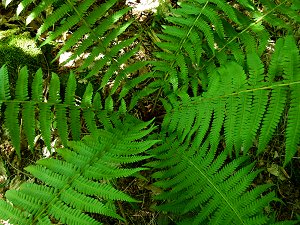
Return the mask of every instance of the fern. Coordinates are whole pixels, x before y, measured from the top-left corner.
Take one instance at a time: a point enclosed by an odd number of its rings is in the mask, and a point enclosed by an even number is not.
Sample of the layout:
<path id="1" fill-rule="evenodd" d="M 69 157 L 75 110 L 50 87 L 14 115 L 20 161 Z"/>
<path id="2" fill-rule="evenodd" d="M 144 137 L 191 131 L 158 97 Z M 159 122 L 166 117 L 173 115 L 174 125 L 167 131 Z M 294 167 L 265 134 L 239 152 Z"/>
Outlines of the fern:
<path id="1" fill-rule="evenodd" d="M 186 139 L 195 143 L 199 146 L 204 142 L 206 137 L 211 140 L 210 144 L 217 147 L 219 142 L 214 136 L 220 133 L 222 125 L 224 129 L 226 149 L 230 155 L 234 149 L 237 156 L 241 153 L 246 154 L 257 137 L 258 141 L 258 153 L 264 152 L 269 141 L 270 141 L 279 122 L 283 111 L 288 103 L 289 105 L 289 111 L 286 138 L 286 157 L 285 164 L 288 163 L 296 152 L 299 141 L 299 123 L 297 113 L 299 103 L 297 95 L 300 80 L 298 74 L 294 70 L 298 71 L 299 65 L 299 52 L 292 37 L 289 36 L 284 39 L 284 44 L 289 51 L 283 51 L 281 57 L 286 59 L 280 63 L 282 68 L 286 68 L 280 82 L 272 81 L 270 76 L 264 81 L 265 78 L 263 66 L 256 54 L 248 54 L 249 79 L 246 75 L 242 67 L 236 63 L 232 62 L 227 63 L 226 66 L 222 66 L 212 73 L 208 91 L 201 96 L 193 98 L 186 97 L 180 102 L 170 99 L 172 106 L 167 114 L 164 124 L 167 132 L 177 132 L 182 141 Z M 272 66 L 276 64 L 270 63 L 270 71 L 277 73 Z M 291 50 L 295 55 L 291 58 L 287 58 L 290 54 Z M 291 93 L 290 99 L 287 99 L 287 92 Z M 291 133 L 290 126 L 295 129 Z M 261 133 L 256 137 L 257 132 Z M 212 123 L 211 129 L 208 127 Z M 256 66 L 254 69 L 254 62 Z"/>
<path id="2" fill-rule="evenodd" d="M 166 111 L 160 131 L 155 139 L 162 139 L 163 143 L 148 152 L 157 159 L 145 165 L 153 167 L 155 183 L 163 191 L 154 198 L 162 203 L 155 208 L 174 214 L 174 220 L 180 224 L 276 224 L 275 219 L 265 213 L 264 208 L 277 197 L 269 185 L 252 186 L 253 181 L 260 172 L 247 156 L 250 150 L 260 154 L 268 150 L 268 145 L 280 123 L 285 125 L 285 165 L 291 162 L 299 147 L 300 133 L 300 59 L 296 41 L 292 35 L 296 24 L 300 21 L 298 0 L 275 1 L 271 0 L 252 1 L 248 0 L 229 1 L 221 0 L 194 0 L 180 1 L 178 8 L 170 11 L 160 32 L 138 30 L 136 35 L 128 35 L 134 20 L 125 18 L 131 8 L 119 7 L 119 1 L 109 0 L 99 3 L 93 0 L 76 1 L 40 0 L 22 0 L 17 10 L 18 15 L 31 9 L 27 16 L 26 25 L 38 18 L 44 18 L 37 34 L 37 38 L 45 37 L 43 46 L 57 39 L 64 33 L 70 34 L 54 60 L 69 50 L 74 54 L 67 61 L 83 57 L 83 62 L 75 72 L 87 72 L 85 79 L 97 78 L 98 90 L 106 90 L 108 83 L 112 84 L 105 99 L 99 91 L 94 94 L 92 81 L 88 83 L 82 96 L 78 97 L 76 73 L 71 72 L 65 88 L 61 87 L 59 76 L 53 73 L 49 79 L 44 80 L 42 70 L 37 71 L 32 83 L 28 86 L 29 75 L 25 66 L 21 69 L 15 88 L 10 86 L 6 65 L 0 68 L 0 106 L 4 116 L 4 124 L 8 131 L 19 158 L 22 152 L 20 143 L 24 132 L 30 149 L 34 151 L 36 134 L 39 129 L 46 146 L 51 149 L 53 132 L 59 136 L 65 149 L 57 149 L 57 157 L 39 160 L 36 165 L 25 168 L 39 181 L 35 183 L 23 183 L 19 190 L 7 190 L 6 200 L 0 200 L 0 218 L 16 224 L 50 224 L 54 222 L 66 224 L 100 224 L 93 215 L 97 213 L 124 221 L 111 204 L 119 200 L 132 202 L 136 200 L 117 190 L 114 183 L 117 178 L 130 176 L 142 170 L 131 164 L 151 157 L 143 153 L 158 141 L 143 141 L 153 129 L 144 130 L 151 122 L 143 123 L 127 114 L 141 98 L 154 95 L 154 109 L 160 96 Z M 130 63 L 140 49 L 139 41 L 144 33 L 150 34 L 159 50 L 154 53 L 155 60 Z M 271 27 L 287 35 L 283 38 L 276 39 L 269 31 Z M 277 224 L 296 224 L 298 221 L 284 221 Z M 147 66 L 147 72 L 132 78 L 136 72 L 144 71 Z M 133 93 L 133 89 L 141 84 L 144 88 Z M 84 131 L 91 134 L 80 141 Z M 274 52 L 271 44 L 275 40 Z M 12 1 L 4 1 L 6 6 Z M 268 60 L 271 51 L 272 59 Z"/>
<path id="3" fill-rule="evenodd" d="M 21 156 L 20 142 L 21 124 L 29 146 L 32 151 L 34 148 L 34 140 L 38 126 L 41 132 L 42 137 L 48 149 L 51 149 L 51 134 L 54 127 L 52 123 L 56 122 L 56 126 L 58 133 L 63 145 L 66 146 L 69 139 L 69 130 L 72 135 L 72 140 L 79 140 L 81 135 L 81 130 L 86 124 L 89 132 L 95 132 L 101 123 L 102 117 L 99 112 L 105 108 L 96 106 L 101 99 L 95 99 L 93 103 L 93 88 L 91 84 L 88 85 L 79 105 L 75 102 L 76 81 L 74 73 L 71 72 L 68 79 L 66 90 L 64 95 L 62 95 L 60 88 L 60 81 L 57 74 L 53 73 L 50 82 L 49 86 L 43 87 L 43 79 L 41 70 L 37 71 L 30 87 L 31 93 L 28 90 L 28 73 L 26 67 L 22 68 L 17 81 L 15 93 L 15 99 L 10 99 L 9 82 L 6 65 L 0 69 L 0 80 L 3 81 L 0 91 L 1 93 L 0 104 L 6 106 L 4 114 L 5 120 L 5 125 L 9 132 L 13 144 L 19 157 Z M 43 99 L 43 93 L 44 89 L 48 89 L 48 98 Z M 83 111 L 83 119 L 85 122 L 81 127 L 81 111 Z M 127 111 L 126 106 L 123 105 L 123 112 Z M 38 119 L 35 118 L 36 112 L 38 112 Z M 107 110 L 111 111 L 112 104 Z M 61 96 L 64 96 L 63 102 Z M 19 114 L 23 115 L 20 118 Z M 20 119 L 22 117 L 22 123 Z"/>
<path id="4" fill-rule="evenodd" d="M 215 0 L 207 1 L 203 0 L 191 1 L 179 2 L 180 8 L 171 11 L 171 15 L 166 18 L 170 24 L 164 26 L 163 34 L 157 34 L 157 45 L 162 51 L 154 54 L 160 62 L 153 63 L 155 72 L 159 75 L 161 79 L 169 83 L 170 87 L 165 85 L 160 88 L 167 95 L 171 92 L 176 91 L 179 87 L 185 92 L 188 88 L 192 88 L 194 97 L 198 95 L 198 91 L 199 81 L 202 82 L 202 87 L 207 88 L 208 82 L 206 82 L 207 78 L 212 70 L 220 65 L 225 65 L 228 61 L 234 60 L 243 66 L 247 54 L 255 53 L 261 56 L 265 51 L 270 39 L 270 35 L 264 27 L 264 22 L 270 22 L 269 17 L 280 22 L 278 11 L 284 14 L 288 19 L 298 21 L 300 20 L 297 10 L 293 9 L 288 5 L 288 1 L 283 1 L 277 5 L 272 1 L 267 0 L 262 2 L 267 6 L 262 13 L 258 13 L 254 5 L 249 1 L 239 1 L 240 5 L 234 6 L 222 0 Z M 247 14 L 242 13 L 235 8 L 247 8 Z M 283 27 L 272 22 L 276 26 L 290 30 L 290 24 Z"/>
<path id="5" fill-rule="evenodd" d="M 237 62 L 228 62 L 224 65 L 211 72 L 207 91 L 200 96 L 192 98 L 183 91 L 178 94 L 169 95 L 169 101 L 163 101 L 167 112 L 162 125 L 161 136 L 164 144 L 150 151 L 158 160 L 147 164 L 157 171 L 152 177 L 158 180 L 154 185 L 164 190 L 154 198 L 162 202 L 156 209 L 174 214 L 179 224 L 276 224 L 273 219 L 264 214 L 263 210 L 275 197 L 274 193 L 270 191 L 270 185 L 261 185 L 251 189 L 251 184 L 260 171 L 253 171 L 253 167 L 246 155 L 254 140 L 258 139 L 258 153 L 266 150 L 266 146 L 272 137 L 284 109 L 288 105 L 289 111 L 298 110 L 299 101 L 297 96 L 294 100 L 292 94 L 297 88 L 300 81 L 297 73 L 299 66 L 299 52 L 292 37 L 288 36 L 278 40 L 278 45 L 288 46 L 289 51 L 275 52 L 269 68 L 269 73 L 264 74 L 264 67 L 258 55 L 253 53 L 247 55 L 247 72 Z M 292 145 L 287 140 L 293 140 L 295 149 L 299 145 L 298 118 L 295 112 L 288 115 L 288 127 L 294 126 L 295 132 L 286 131 L 286 151 L 285 166 L 296 153 L 294 148 L 287 148 Z M 228 154 L 232 155 L 232 150 L 235 150 L 236 159 L 231 159 L 228 163 Z M 284 58 L 279 67 L 273 62 L 279 58 Z M 271 72 L 275 74 L 280 81 L 275 81 Z M 221 150 L 223 141 L 224 134 L 225 147 L 224 151 Z M 285 221 L 284 223 L 296 224 L 296 221 Z M 282 74 L 277 71 L 281 68 L 286 68 Z M 290 92 L 290 99 L 286 98 Z M 221 131 L 224 126 L 224 133 Z"/>
<path id="6" fill-rule="evenodd" d="M 76 141 L 68 142 L 68 148 L 56 150 L 60 157 L 56 159 L 52 158 L 39 160 L 36 165 L 29 166 L 25 169 L 42 182 L 42 184 L 26 182 L 21 185 L 20 190 L 13 190 L 7 191 L 5 196 L 13 205 L 3 200 L 0 201 L 0 217 L 14 224 L 50 224 L 53 219 L 65 224 L 102 224 L 91 217 L 89 213 L 95 213 L 115 218 L 120 220 L 124 220 L 114 209 L 110 207 L 110 203 L 116 201 L 122 201 L 135 202 L 137 201 L 114 187 L 114 180 L 118 178 L 130 176 L 145 168 L 124 168 L 124 165 L 143 160 L 151 157 L 142 153 L 158 141 L 153 140 L 145 141 L 138 141 L 153 130 L 153 126 L 145 131 L 145 129 L 151 122 L 140 122 L 136 119 L 128 116 L 121 122 L 117 121 L 114 128 L 107 128 L 102 130 L 98 130 L 90 136 L 86 136 L 80 141 Z M 134 123 L 136 128 L 131 129 Z"/>
<path id="7" fill-rule="evenodd" d="M 164 202 L 156 208 L 159 210 L 180 214 L 184 219 L 178 224 L 265 224 L 269 219 L 262 213 L 265 206 L 275 197 L 274 192 L 267 193 L 262 197 L 261 195 L 269 189 L 271 185 L 262 185 L 249 190 L 252 182 L 260 171 L 252 171 L 253 164 L 247 162 L 247 157 L 243 157 L 233 160 L 229 163 L 225 163 L 227 156 L 227 152 L 222 152 L 217 156 L 215 155 L 217 147 L 210 145 L 208 140 L 199 148 L 193 143 L 186 142 L 182 143 L 175 134 L 165 140 L 163 145 L 151 151 L 159 160 L 151 164 L 155 168 L 161 170 L 152 176 L 159 180 L 153 184 L 161 188 L 166 191 L 154 198 Z"/>
<path id="8" fill-rule="evenodd" d="M 46 17 L 38 30 L 36 38 L 39 39 L 43 35 L 48 36 L 41 45 L 42 46 L 60 38 L 62 34 L 67 33 L 71 34 L 60 50 L 53 61 L 57 60 L 64 52 L 72 52 L 72 56 L 67 59 L 64 64 L 79 58 L 84 59 L 79 67 L 76 71 L 87 73 L 85 80 L 94 76 L 101 77 L 101 88 L 103 88 L 111 81 L 115 79 L 118 80 L 114 84 L 111 96 L 122 86 L 122 80 L 127 79 L 128 71 L 132 74 L 139 70 L 141 64 L 138 62 L 131 63 L 133 58 L 140 49 L 136 39 L 138 35 L 121 41 L 122 37 L 131 25 L 133 20 L 126 21 L 125 16 L 129 11 L 130 7 L 124 7 L 116 12 L 115 5 L 119 2 L 116 0 L 108 0 L 100 4 L 96 1 L 92 0 L 78 1 L 70 0 L 63 2 L 57 0 L 45 1 L 39 1 L 23 0 L 19 5 L 17 11 L 17 16 L 24 12 L 30 7 L 34 9 L 32 9 L 26 20 L 26 26 L 34 20 L 46 13 Z M 48 10 L 52 10 L 51 14 Z"/>

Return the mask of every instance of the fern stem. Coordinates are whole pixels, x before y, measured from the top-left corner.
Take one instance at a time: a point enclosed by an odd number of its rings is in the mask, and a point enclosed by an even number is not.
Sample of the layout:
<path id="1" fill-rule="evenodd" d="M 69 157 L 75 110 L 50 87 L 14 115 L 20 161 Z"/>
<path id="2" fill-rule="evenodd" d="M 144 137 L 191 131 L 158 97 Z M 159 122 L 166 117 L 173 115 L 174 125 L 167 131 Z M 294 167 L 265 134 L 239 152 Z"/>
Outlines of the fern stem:
<path id="1" fill-rule="evenodd" d="M 202 102 L 207 101 L 218 100 L 216 99 L 226 98 L 230 96 L 235 96 L 244 93 L 253 92 L 261 90 L 264 90 L 273 89 L 277 87 L 285 87 L 287 86 L 300 84 L 300 81 L 294 81 L 296 82 L 285 83 L 281 83 L 269 86 L 262 87 L 239 91 L 240 92 L 234 92 L 229 94 L 217 96 L 218 97 L 200 98 L 196 98 L 196 100 L 190 102 L 189 105 L 193 105 L 195 104 L 197 105 Z M 173 109 L 169 112 L 173 112 L 177 110 L 176 109 Z M 183 106 L 182 102 L 181 104 L 180 102 L 181 107 Z"/>

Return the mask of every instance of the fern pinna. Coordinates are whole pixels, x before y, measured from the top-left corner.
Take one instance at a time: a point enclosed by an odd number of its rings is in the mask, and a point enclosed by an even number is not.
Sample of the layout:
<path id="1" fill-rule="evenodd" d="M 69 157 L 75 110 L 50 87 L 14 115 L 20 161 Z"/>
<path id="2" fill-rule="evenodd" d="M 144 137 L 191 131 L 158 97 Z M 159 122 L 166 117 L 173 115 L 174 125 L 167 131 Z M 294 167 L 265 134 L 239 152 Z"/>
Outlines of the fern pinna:
<path id="1" fill-rule="evenodd" d="M 120 220 L 124 220 L 116 211 L 112 204 L 115 201 L 122 201 L 135 202 L 137 201 L 114 187 L 115 179 L 130 176 L 144 169 L 140 167 L 125 168 L 126 164 L 131 164 L 151 157 L 143 153 L 158 141 L 152 140 L 138 141 L 150 132 L 156 127 L 152 126 L 147 129 L 151 122 L 142 122 L 131 116 L 127 116 L 122 120 L 117 116 L 113 121 L 114 127 L 105 127 L 105 129 L 97 130 L 90 136 L 86 136 L 80 141 L 74 141 L 68 142 L 68 148 L 60 149 L 56 149 L 59 157 L 44 159 L 37 161 L 37 165 L 33 165 L 26 167 L 27 171 L 41 181 L 35 183 L 27 182 L 22 184 L 19 190 L 8 190 L 5 195 L 8 201 L 0 200 L 0 217 L 15 225 L 52 224 L 53 221 L 58 221 L 64 224 L 101 224 L 100 222 L 91 217 L 91 213 L 95 213 L 115 218 Z"/>
<path id="2" fill-rule="evenodd" d="M 89 132 L 94 132 L 100 124 L 105 124 L 108 126 L 111 122 L 108 115 L 114 110 L 114 104 L 111 97 L 107 97 L 105 101 L 105 106 L 102 106 L 102 100 L 100 94 L 96 93 L 93 97 L 93 88 L 91 84 L 88 84 L 82 97 L 79 101 L 75 102 L 76 96 L 76 89 L 77 83 L 74 75 L 71 71 L 66 86 L 65 93 L 61 92 L 61 88 L 60 81 L 57 74 L 53 73 L 49 84 L 42 85 L 44 82 L 42 70 L 38 70 L 35 75 L 32 83 L 30 87 L 30 94 L 28 87 L 28 79 L 29 75 L 26 67 L 22 68 L 20 71 L 15 90 L 14 99 L 11 98 L 8 74 L 6 66 L 3 66 L 0 70 L 0 79 L 1 83 L 0 90 L 0 106 L 5 105 L 4 111 L 5 125 L 9 132 L 13 144 L 18 155 L 21 155 L 20 143 L 21 139 L 21 132 L 20 127 L 22 127 L 30 149 L 34 150 L 34 140 L 36 135 L 36 131 L 39 126 L 42 137 L 48 149 L 51 150 L 51 135 L 53 126 L 55 121 L 58 133 L 63 145 L 66 146 L 69 138 L 69 131 L 71 132 L 72 140 L 80 140 L 82 128 L 86 127 Z M 119 113 L 126 112 L 126 103 L 121 98 L 121 103 Z M 81 118 L 84 118 L 85 123 L 81 124 Z M 44 89 L 49 90 L 45 96 Z"/>
<path id="3" fill-rule="evenodd" d="M 176 97 L 170 98 L 171 106 L 165 101 L 168 112 L 164 120 L 165 128 L 168 132 L 177 132 L 182 141 L 186 139 L 199 146 L 206 140 L 210 141 L 211 145 L 216 146 L 221 141 L 217 138 L 224 127 L 224 133 L 226 146 L 226 150 L 230 155 L 234 149 L 237 156 L 241 153 L 246 155 L 256 139 L 258 140 L 257 149 L 257 153 L 261 153 L 265 151 L 268 143 L 270 141 L 286 107 L 288 107 L 288 112 L 286 134 L 286 151 L 284 164 L 288 164 L 297 151 L 299 145 L 300 135 L 300 97 L 299 93 L 300 81 L 300 62 L 299 51 L 292 36 L 287 36 L 286 38 L 277 40 L 274 53 L 269 66 L 267 75 L 264 72 L 264 66 L 258 55 L 254 53 L 247 55 L 247 72 L 236 62 L 229 62 L 209 74 L 210 80 L 208 87 L 208 91 L 203 93 L 200 97 L 191 98 L 185 93 L 179 95 L 183 101 L 178 101 Z"/>

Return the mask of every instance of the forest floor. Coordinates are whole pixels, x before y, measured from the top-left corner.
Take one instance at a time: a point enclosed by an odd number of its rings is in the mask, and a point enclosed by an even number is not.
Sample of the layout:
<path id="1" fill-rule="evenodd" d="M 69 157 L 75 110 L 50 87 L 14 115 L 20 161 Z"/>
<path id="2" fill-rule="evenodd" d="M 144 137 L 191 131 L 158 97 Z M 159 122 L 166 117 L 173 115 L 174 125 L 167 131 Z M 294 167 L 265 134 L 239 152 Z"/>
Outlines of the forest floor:
<path id="1" fill-rule="evenodd" d="M 300 215 L 300 160 L 296 160 L 291 164 L 284 168 L 282 167 L 284 156 L 283 142 L 284 138 L 282 134 L 283 128 L 279 126 L 276 132 L 277 134 L 269 145 L 269 151 L 258 157 L 253 154 L 252 158 L 257 161 L 256 167 L 264 170 L 255 181 L 252 186 L 267 183 L 272 183 L 277 194 L 281 201 L 274 201 L 270 208 L 264 209 L 271 214 L 275 211 L 277 220 L 293 219 L 297 214 Z M 109 224 L 131 224 L 133 225 L 172 224 L 172 220 L 167 215 L 158 213 L 152 209 L 155 204 L 152 197 L 161 190 L 157 190 L 152 184 L 152 179 L 147 171 L 143 171 L 140 178 L 135 177 L 131 178 L 121 179 L 119 183 L 119 189 L 133 196 L 142 202 L 133 204 L 119 202 L 120 213 L 127 221 L 127 223 L 121 223 L 114 220 L 105 221 Z M 22 153 L 24 158 L 20 161 L 14 152 L 5 129 L 1 125 L 0 130 L 0 198 L 2 198 L 6 190 L 19 187 L 22 182 L 27 181 L 32 177 L 28 174 L 23 172 L 23 168 L 34 162 L 46 153 L 42 141 L 36 149 L 44 149 L 44 151 L 37 151 L 33 153 L 25 149 Z M 128 17 L 135 17 L 138 25 L 147 28 L 151 27 L 155 30 L 155 26 L 159 26 L 160 20 L 159 16 L 155 15 L 152 10 L 157 6 L 157 2 L 153 0 L 144 1 L 132 0 L 126 0 L 127 4 L 134 8 Z M 10 7 L 6 8 L 0 5 L 0 32 L 15 29 L 19 29 L 23 32 L 28 32 L 33 38 L 39 25 L 33 23 L 29 26 L 25 28 L 24 19 L 15 17 L 15 2 Z M 154 118 L 162 120 L 164 113 L 162 105 L 158 105 L 153 109 L 154 101 L 152 98 L 146 98 L 134 109 L 133 113 L 141 119 L 146 120 Z M 50 64 L 58 50 L 57 48 L 44 49 L 41 58 L 36 59 L 40 61 L 40 65 L 46 73 L 55 72 L 61 75 L 65 74 L 70 69 L 68 66 L 62 67 L 58 63 Z M 142 43 L 143 55 L 138 56 L 151 60 L 151 52 L 155 51 L 155 47 L 149 36 L 144 35 Z M 176 7 L 176 1 L 172 1 L 168 7 Z M 4 123 L 0 114 L 0 124 Z M 281 124 L 284 125 L 286 121 L 282 120 Z M 1 34 L 0 36 L 0 48 L 1 46 Z M 133 28 L 132 32 L 136 32 Z"/>

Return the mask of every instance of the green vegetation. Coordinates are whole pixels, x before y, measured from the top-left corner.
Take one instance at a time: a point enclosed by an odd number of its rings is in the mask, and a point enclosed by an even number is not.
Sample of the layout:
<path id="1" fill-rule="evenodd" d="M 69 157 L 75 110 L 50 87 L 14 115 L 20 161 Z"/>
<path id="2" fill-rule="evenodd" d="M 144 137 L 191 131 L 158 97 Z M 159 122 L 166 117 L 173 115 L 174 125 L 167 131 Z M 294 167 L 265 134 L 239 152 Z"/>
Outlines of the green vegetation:
<path id="1" fill-rule="evenodd" d="M 27 66 L 31 73 L 37 71 L 41 66 L 42 58 L 42 54 L 41 50 L 37 46 L 37 44 L 34 39 L 30 37 L 28 32 L 23 33 L 18 29 L 10 29 L 6 31 L 0 31 L 0 66 L 6 64 L 11 75 L 15 77 L 10 80 L 12 81 L 16 81 L 18 72 L 23 66 Z"/>
<path id="2" fill-rule="evenodd" d="M 7 45 L 6 60 L 0 70 L 0 99 L 1 119 L 10 138 L 14 150 L 3 150 L 0 175 L 8 179 L 9 170 L 14 171 L 11 160 L 13 153 L 24 182 L 16 187 L 7 188 L 4 197 L 0 201 L 0 218 L 14 224 L 192 224 L 299 224 L 299 183 L 300 103 L 300 65 L 299 42 L 300 6 L 298 0 L 262 0 L 258 1 L 242 0 L 231 2 L 223 0 L 190 0 L 175 2 L 164 1 L 150 24 L 135 20 L 128 6 L 117 0 L 108 0 L 100 3 L 94 0 L 42 1 L 21 0 L 17 7 L 17 15 L 24 18 L 26 25 L 35 24 L 36 40 L 41 41 L 41 46 L 56 42 L 57 53 L 52 60 L 52 64 L 61 57 L 69 56 L 58 70 L 50 74 L 31 66 L 28 62 L 13 60 L 13 49 L 19 49 L 22 54 L 33 56 L 29 60 L 38 60 L 40 53 L 34 41 L 23 37 L 13 31 L 2 32 L 3 50 Z M 158 219 L 132 221 L 131 213 L 142 205 L 147 205 L 149 212 L 153 212 Z M 288 202 L 287 192 L 283 192 L 280 186 L 286 178 L 295 192 L 293 202 Z M 284 207 L 285 204 L 292 204 L 293 208 L 286 217 L 276 206 Z M 128 190 L 130 184 L 143 182 L 144 186 Z M 148 190 L 148 198 L 141 198 L 140 189 Z M 17 63 L 19 70 L 9 70 L 13 63 Z M 41 148 L 53 153 L 44 157 Z M 44 67 L 36 61 L 32 66 Z"/>

